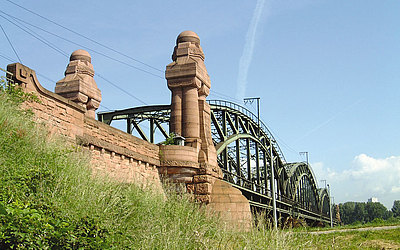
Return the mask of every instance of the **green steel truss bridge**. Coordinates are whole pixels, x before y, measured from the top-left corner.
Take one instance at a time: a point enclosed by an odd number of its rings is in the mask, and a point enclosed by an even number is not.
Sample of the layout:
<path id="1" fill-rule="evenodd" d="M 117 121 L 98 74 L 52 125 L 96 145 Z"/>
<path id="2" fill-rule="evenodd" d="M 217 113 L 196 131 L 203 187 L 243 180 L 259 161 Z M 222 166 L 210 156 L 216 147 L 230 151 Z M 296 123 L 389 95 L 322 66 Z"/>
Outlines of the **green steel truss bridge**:
<path id="1" fill-rule="evenodd" d="M 221 100 L 208 100 L 211 107 L 211 126 L 212 136 L 218 155 L 218 163 L 224 174 L 223 179 L 240 190 L 244 196 L 248 199 L 253 210 L 265 210 L 272 213 L 273 205 L 272 191 L 273 189 L 272 180 L 274 180 L 276 205 L 276 210 L 280 218 L 290 217 L 303 219 L 311 224 L 317 222 L 330 223 L 329 195 L 326 188 L 318 188 L 317 181 L 310 165 L 304 162 L 287 163 L 279 146 L 266 125 L 247 109 L 237 104 Z M 156 105 L 154 106 L 144 106 L 109 112 L 102 112 L 97 115 L 99 120 L 110 125 L 114 121 L 125 121 L 127 133 L 139 135 L 143 140 L 153 143 L 160 137 L 164 140 L 169 136 L 168 130 L 170 115 L 170 105 Z"/>

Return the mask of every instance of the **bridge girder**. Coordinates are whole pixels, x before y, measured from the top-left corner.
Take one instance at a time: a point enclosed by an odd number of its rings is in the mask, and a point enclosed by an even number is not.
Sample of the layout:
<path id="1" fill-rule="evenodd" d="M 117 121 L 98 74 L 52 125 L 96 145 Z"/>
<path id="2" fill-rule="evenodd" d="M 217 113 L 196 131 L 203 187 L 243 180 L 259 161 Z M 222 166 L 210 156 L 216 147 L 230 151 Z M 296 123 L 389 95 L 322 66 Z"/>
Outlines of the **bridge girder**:
<path id="1" fill-rule="evenodd" d="M 326 211 L 326 205 L 329 200 L 326 189 L 318 189 L 316 180 L 310 166 L 303 162 L 299 163 L 287 163 L 274 137 L 262 121 L 258 121 L 253 113 L 237 104 L 225 101 L 212 100 L 207 102 L 211 105 L 211 129 L 213 141 L 217 151 L 218 162 L 224 174 L 224 179 L 241 190 L 253 206 L 269 208 L 272 200 L 271 185 L 271 160 L 274 164 L 276 191 L 278 209 L 282 214 L 293 215 L 293 211 L 303 211 L 304 218 L 327 216 Z M 160 132 L 163 138 L 167 138 L 170 113 L 170 105 L 155 105 L 108 112 L 98 113 L 99 120 L 108 124 L 116 120 L 126 120 L 127 133 L 137 132 L 141 138 L 154 144 L 156 130 Z M 149 121 L 148 137 L 140 126 Z M 328 218 L 324 218 L 325 223 Z"/>

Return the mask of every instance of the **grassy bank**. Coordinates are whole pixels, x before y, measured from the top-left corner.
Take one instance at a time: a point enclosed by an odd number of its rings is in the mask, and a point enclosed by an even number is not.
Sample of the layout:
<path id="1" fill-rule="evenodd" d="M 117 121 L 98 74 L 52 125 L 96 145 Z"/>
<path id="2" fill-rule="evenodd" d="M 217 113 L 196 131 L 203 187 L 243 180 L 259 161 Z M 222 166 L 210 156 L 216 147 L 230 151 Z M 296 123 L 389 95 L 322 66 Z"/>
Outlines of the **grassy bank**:
<path id="1" fill-rule="evenodd" d="M 96 248 L 173 248 L 261 248 L 265 247 L 286 248 L 291 234 L 284 232 L 272 232 L 268 230 L 255 230 L 245 234 L 232 230 L 226 230 L 217 217 L 208 215 L 199 205 L 189 201 L 187 196 L 166 191 L 166 196 L 132 185 L 117 183 L 105 177 L 93 175 L 88 166 L 88 156 L 78 147 L 69 146 L 60 138 L 50 138 L 44 125 L 33 123 L 33 115 L 20 109 L 21 94 L 7 94 L 4 90 L 0 92 L 0 248 Z"/>
<path id="2" fill-rule="evenodd" d="M 358 236 L 327 235 L 317 236 L 306 233 L 296 233 L 290 230 L 270 230 L 269 225 L 260 224 L 248 233 L 226 229 L 217 216 L 207 215 L 205 210 L 193 202 L 185 195 L 176 194 L 167 184 L 166 195 L 132 185 L 117 183 L 103 176 L 94 176 L 88 166 L 88 155 L 78 147 L 65 144 L 62 138 L 50 138 L 45 126 L 34 122 L 32 113 L 19 109 L 20 101 L 25 98 L 19 93 L 6 93 L 3 89 L 0 93 L 0 249 L 16 248 L 21 249 L 72 248 L 97 249 L 224 249 L 281 249 L 324 248 L 333 242 L 350 241 Z M 385 234 L 388 238 L 395 237 L 400 238 L 397 230 L 392 234 Z"/>
<path id="3" fill-rule="evenodd" d="M 295 237 L 299 243 L 307 248 L 314 249 L 400 249 L 400 228 L 396 229 L 392 229 L 375 231 L 371 230 L 361 231 L 334 232 L 327 234 L 323 234 L 315 235 L 308 233 L 292 233 L 297 235 L 293 237 Z"/>

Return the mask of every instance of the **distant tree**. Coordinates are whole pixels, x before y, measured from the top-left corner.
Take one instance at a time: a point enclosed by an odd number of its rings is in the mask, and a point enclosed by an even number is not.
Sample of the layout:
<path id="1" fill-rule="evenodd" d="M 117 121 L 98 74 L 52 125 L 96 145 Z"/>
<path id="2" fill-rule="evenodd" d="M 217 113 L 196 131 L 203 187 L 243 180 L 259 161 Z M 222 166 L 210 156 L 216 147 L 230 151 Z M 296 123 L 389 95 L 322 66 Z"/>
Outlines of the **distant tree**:
<path id="1" fill-rule="evenodd" d="M 385 214 L 383 219 L 387 220 L 393 217 L 393 212 L 391 210 L 387 210 Z"/>
<path id="2" fill-rule="evenodd" d="M 387 220 L 393 216 L 394 212 L 388 211 L 386 207 L 382 204 L 378 202 L 373 203 L 355 202 L 347 202 L 343 204 L 339 204 L 340 213 L 341 219 L 344 224 L 363 223 L 371 222 L 375 219 L 383 219 Z M 395 204 L 397 210 L 400 214 L 400 200 Z"/>
<path id="3" fill-rule="evenodd" d="M 353 222 L 358 221 L 362 223 L 365 223 L 368 217 L 368 212 L 366 208 L 366 204 L 362 202 L 356 202 L 355 205 L 353 213 Z"/>
<path id="4" fill-rule="evenodd" d="M 378 202 L 371 202 L 366 204 L 366 209 L 368 213 L 368 215 L 365 221 L 366 222 L 370 222 L 377 218 L 384 219 L 384 218 L 387 213 L 387 208 L 382 204 Z"/>
<path id="5" fill-rule="evenodd" d="M 339 204 L 339 207 L 341 219 L 344 224 L 350 224 L 354 222 L 355 221 L 353 218 L 354 212 L 355 202 L 347 202 L 343 204 Z"/>
<path id="6" fill-rule="evenodd" d="M 391 210 L 393 212 L 393 216 L 396 217 L 400 217 L 400 200 L 395 200 L 393 206 Z"/>

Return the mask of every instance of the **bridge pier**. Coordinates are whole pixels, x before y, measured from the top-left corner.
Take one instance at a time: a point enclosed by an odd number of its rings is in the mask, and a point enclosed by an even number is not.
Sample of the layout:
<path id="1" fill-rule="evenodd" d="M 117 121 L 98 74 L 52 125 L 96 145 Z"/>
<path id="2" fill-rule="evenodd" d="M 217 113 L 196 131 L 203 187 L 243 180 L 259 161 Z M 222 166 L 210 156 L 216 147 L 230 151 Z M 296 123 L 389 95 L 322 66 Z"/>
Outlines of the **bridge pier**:
<path id="1" fill-rule="evenodd" d="M 247 228 L 251 226 L 251 219 L 250 204 L 240 191 L 229 184 L 222 181 L 223 175 L 217 163 L 217 153 L 212 139 L 211 128 L 211 112 L 210 105 L 205 101 L 210 92 L 211 82 L 204 63 L 204 54 L 200 45 L 200 40 L 196 33 L 189 31 L 185 31 L 178 35 L 172 58 L 173 62 L 167 65 L 165 74 L 169 88 L 172 92 L 171 99 L 171 113 L 170 132 L 181 135 L 186 139 L 185 146 L 164 146 L 160 147 L 161 163 L 161 173 L 168 176 L 172 180 L 186 184 L 187 191 L 193 193 L 196 199 L 221 214 L 224 219 L 230 224 L 235 224 Z"/>

